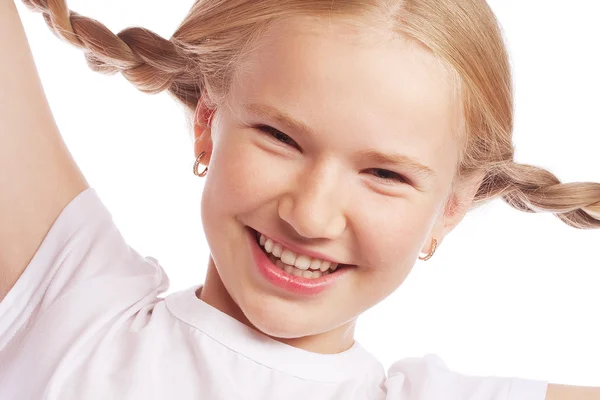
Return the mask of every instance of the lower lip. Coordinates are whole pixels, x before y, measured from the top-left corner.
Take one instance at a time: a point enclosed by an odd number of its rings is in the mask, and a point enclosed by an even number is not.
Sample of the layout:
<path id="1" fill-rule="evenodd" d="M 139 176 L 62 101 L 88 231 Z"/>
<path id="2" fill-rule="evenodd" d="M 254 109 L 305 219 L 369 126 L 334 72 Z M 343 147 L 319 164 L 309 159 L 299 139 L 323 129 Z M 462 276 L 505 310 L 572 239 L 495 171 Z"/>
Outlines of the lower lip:
<path id="1" fill-rule="evenodd" d="M 256 237 L 256 233 L 252 229 L 247 228 L 248 235 L 251 245 L 252 252 L 255 264 L 263 277 L 268 281 L 274 285 L 289 292 L 306 296 L 311 296 L 319 294 L 329 288 L 339 279 L 345 276 L 349 271 L 350 267 L 344 267 L 326 275 L 316 278 L 305 278 L 289 274 L 272 263 L 257 242 Z"/>

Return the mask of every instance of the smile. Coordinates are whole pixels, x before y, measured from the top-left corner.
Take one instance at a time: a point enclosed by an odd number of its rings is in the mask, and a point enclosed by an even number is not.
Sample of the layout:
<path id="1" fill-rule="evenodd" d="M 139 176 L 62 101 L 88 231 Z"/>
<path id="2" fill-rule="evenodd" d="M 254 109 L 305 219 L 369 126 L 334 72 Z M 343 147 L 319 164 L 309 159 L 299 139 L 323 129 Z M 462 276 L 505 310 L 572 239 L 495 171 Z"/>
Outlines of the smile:
<path id="1" fill-rule="evenodd" d="M 255 232 L 255 238 L 260 247 L 270 260 L 279 268 L 285 271 L 286 273 L 300 277 L 309 278 L 318 278 L 333 273 L 337 270 L 347 267 L 349 265 L 335 263 L 301 254 L 296 253 L 291 250 L 256 231 Z"/>

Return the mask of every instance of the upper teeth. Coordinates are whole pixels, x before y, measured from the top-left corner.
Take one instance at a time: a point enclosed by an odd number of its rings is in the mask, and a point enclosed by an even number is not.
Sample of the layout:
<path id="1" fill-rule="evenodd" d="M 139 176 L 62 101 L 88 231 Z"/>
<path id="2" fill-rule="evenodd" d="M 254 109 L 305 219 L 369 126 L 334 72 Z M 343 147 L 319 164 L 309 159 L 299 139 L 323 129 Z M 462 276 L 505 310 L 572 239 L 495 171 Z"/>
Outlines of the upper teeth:
<path id="1" fill-rule="evenodd" d="M 299 255 L 286 248 L 280 244 L 268 238 L 261 234 L 259 240 L 260 245 L 269 253 L 278 258 L 284 263 L 302 270 L 320 270 L 322 273 L 330 269 L 334 272 L 338 267 L 339 263 L 332 263 L 319 259 L 314 258 L 304 255 Z"/>

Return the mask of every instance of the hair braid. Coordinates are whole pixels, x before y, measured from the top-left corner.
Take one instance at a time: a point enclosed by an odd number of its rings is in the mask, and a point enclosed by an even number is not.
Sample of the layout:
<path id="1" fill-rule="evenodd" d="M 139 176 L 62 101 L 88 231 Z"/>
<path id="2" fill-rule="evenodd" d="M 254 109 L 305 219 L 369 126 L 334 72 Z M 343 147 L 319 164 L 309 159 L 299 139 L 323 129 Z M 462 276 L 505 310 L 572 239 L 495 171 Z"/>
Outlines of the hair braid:
<path id="1" fill-rule="evenodd" d="M 160 36 L 147 29 L 139 27 L 128 28 L 115 35 L 103 24 L 95 20 L 78 14 L 69 10 L 64 0 L 22 0 L 31 9 L 42 13 L 47 24 L 57 36 L 84 50 L 88 64 L 95 71 L 110 74 L 120 72 L 141 91 L 148 93 L 157 93 L 173 87 L 172 92 L 177 96 L 182 84 L 173 85 L 178 78 L 185 78 L 190 69 L 189 64 L 190 57 L 183 54 L 175 43 Z M 194 92 L 198 91 L 198 87 L 193 87 Z"/>
<path id="2" fill-rule="evenodd" d="M 529 165 L 521 164 L 510 161 L 494 169 L 483 182 L 476 197 L 483 200 L 499 196 L 515 209 L 526 212 L 549 212 L 553 213 L 564 222 L 570 226 L 582 229 L 600 228 L 600 183 L 587 182 L 561 183 L 557 177 L 545 169 Z"/>

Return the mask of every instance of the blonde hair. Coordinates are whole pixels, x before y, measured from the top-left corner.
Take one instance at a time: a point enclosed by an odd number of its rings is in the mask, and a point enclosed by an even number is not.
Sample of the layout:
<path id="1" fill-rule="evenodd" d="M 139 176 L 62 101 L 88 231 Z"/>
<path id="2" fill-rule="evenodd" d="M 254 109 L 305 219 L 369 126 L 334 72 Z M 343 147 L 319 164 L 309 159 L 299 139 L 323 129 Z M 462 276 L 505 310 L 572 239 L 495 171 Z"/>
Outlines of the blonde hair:
<path id="1" fill-rule="evenodd" d="M 99 22 L 70 11 L 64 0 L 23 0 L 29 7 L 42 13 L 47 23 L 58 36 L 85 51 L 86 59 L 93 70 L 109 74 L 120 72 L 141 91 L 153 94 L 167 90 L 193 114 L 200 99 L 210 106 L 218 106 L 227 92 L 240 60 L 270 24 L 284 17 L 304 15 L 364 20 L 369 17 L 376 17 L 396 32 L 414 40 L 430 51 L 454 73 L 459 91 L 462 117 L 460 135 L 461 153 L 456 175 L 458 180 L 483 170 L 485 176 L 475 196 L 473 207 L 499 196 L 514 208 L 527 212 L 551 212 L 568 225 L 583 229 L 600 227 L 600 183 L 562 183 L 553 174 L 541 168 L 514 162 L 514 150 L 512 142 L 513 120 L 513 91 L 509 59 L 498 22 L 485 0 L 440 1 L 429 0 L 199 0 L 169 41 L 146 29 L 138 27 L 126 29 L 115 35 Z"/>

